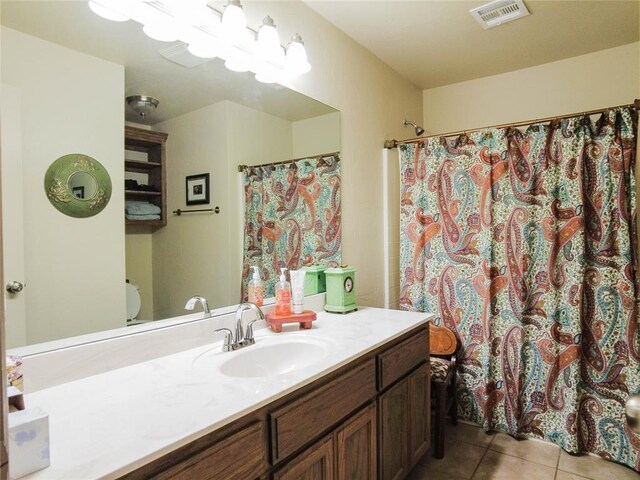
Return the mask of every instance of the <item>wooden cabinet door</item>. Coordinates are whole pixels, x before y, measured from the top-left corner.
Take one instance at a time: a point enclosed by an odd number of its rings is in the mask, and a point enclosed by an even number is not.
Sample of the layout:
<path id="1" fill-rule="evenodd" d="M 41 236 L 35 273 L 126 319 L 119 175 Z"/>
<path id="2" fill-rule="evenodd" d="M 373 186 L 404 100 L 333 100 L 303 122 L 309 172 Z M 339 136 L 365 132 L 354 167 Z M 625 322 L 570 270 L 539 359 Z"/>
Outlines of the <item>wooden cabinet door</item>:
<path id="1" fill-rule="evenodd" d="M 374 359 L 370 359 L 353 368 L 345 374 L 310 392 L 274 411 L 270 414 L 273 460 L 277 462 L 287 457 L 302 446 L 336 425 L 351 413 L 374 398 L 376 394 L 376 372 Z"/>
<path id="2" fill-rule="evenodd" d="M 154 480 L 190 480 L 194 479 L 203 480 L 214 480 L 224 478 L 256 478 L 267 470 L 264 422 L 257 422 L 191 456 L 185 460 L 174 463 L 171 453 L 163 458 L 162 463 L 171 465 L 164 470 L 162 465 L 157 466 L 155 471 L 138 470 L 131 473 L 127 478 L 154 478 Z"/>
<path id="3" fill-rule="evenodd" d="M 289 462 L 284 468 L 274 474 L 274 480 L 334 480 L 334 449 L 333 436 L 329 436 L 309 448 L 298 457 Z"/>
<path id="4" fill-rule="evenodd" d="M 355 415 L 342 426 L 336 433 L 337 480 L 375 480 L 377 476 L 377 458 L 376 407 L 375 402 Z"/>
<path id="5" fill-rule="evenodd" d="M 379 420 L 378 424 L 379 432 L 379 457 L 380 479 L 385 480 L 395 480 L 404 478 L 409 472 L 408 437 L 409 407 L 408 396 L 408 380 L 404 379 L 392 388 L 380 396 L 378 402 Z"/>
<path id="6" fill-rule="evenodd" d="M 408 377 L 409 417 L 409 432 L 410 468 L 412 468 L 424 455 L 429 449 L 430 445 L 430 369 L 428 363 L 419 368 Z"/>

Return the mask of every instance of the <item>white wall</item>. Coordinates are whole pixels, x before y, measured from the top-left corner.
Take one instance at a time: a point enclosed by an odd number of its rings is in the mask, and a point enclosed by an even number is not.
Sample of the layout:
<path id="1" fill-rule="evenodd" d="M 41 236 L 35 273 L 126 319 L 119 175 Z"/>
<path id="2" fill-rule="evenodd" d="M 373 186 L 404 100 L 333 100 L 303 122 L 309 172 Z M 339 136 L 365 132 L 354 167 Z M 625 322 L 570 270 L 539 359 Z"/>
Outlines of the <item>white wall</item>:
<path id="1" fill-rule="evenodd" d="M 423 94 L 424 127 L 428 134 L 434 134 L 547 117 L 631 103 L 640 96 L 640 42 L 503 74 L 426 90 Z"/>
<path id="2" fill-rule="evenodd" d="M 385 307 L 397 309 L 399 305 L 400 277 L 400 172 L 398 149 L 385 149 L 383 154 L 382 173 L 384 181 L 383 186 L 384 203 L 383 209 L 387 214 L 383 222 L 384 230 L 383 244 L 384 248 L 385 268 L 384 274 L 385 282 Z"/>
<path id="3" fill-rule="evenodd" d="M 21 89 L 22 107 L 22 153 L 25 186 L 27 192 L 24 209 L 25 280 L 27 284 L 27 342 L 33 343 L 116 327 L 124 325 L 124 246 L 122 150 L 124 79 L 123 67 L 2 27 L 1 32 L 2 83 Z M 48 166 L 59 157 L 71 153 L 82 153 L 97 159 L 110 174 L 113 190 L 110 202 L 102 212 L 91 218 L 73 218 L 63 215 L 50 204 L 44 192 L 43 179 Z M 89 313 L 85 308 L 87 303 L 93 307 Z M 11 204 L 4 203 L 4 209 L 11 208 Z"/>

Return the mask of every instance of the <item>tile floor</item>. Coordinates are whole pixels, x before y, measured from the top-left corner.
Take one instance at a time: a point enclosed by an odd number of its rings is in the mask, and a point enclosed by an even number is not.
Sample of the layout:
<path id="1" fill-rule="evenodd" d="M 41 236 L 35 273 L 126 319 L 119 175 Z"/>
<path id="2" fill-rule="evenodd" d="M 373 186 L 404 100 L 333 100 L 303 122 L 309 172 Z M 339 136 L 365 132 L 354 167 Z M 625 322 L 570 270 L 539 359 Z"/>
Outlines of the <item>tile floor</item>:
<path id="1" fill-rule="evenodd" d="M 460 422 L 456 428 L 448 424 L 445 436 L 445 457 L 437 460 L 428 453 L 408 476 L 408 480 L 578 480 L 640 480 L 640 474 L 629 468 L 591 455 L 571 455 L 552 444 L 534 440 L 517 440 L 505 434 L 499 433 L 486 434 L 480 427 Z"/>

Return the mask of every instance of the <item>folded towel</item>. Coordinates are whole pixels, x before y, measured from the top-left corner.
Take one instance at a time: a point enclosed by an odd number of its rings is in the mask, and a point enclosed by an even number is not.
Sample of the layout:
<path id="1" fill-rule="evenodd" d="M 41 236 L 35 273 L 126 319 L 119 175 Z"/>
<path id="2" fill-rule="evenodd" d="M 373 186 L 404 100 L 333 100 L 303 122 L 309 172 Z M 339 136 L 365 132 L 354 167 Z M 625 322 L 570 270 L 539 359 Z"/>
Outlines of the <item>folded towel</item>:
<path id="1" fill-rule="evenodd" d="M 125 201 L 125 211 L 127 214 L 138 215 L 142 215 L 159 214 L 162 212 L 160 207 L 149 202 L 135 201 Z"/>
<path id="2" fill-rule="evenodd" d="M 162 217 L 161 216 L 156 214 L 136 215 L 132 214 L 126 214 L 126 219 L 133 220 L 158 220 Z"/>

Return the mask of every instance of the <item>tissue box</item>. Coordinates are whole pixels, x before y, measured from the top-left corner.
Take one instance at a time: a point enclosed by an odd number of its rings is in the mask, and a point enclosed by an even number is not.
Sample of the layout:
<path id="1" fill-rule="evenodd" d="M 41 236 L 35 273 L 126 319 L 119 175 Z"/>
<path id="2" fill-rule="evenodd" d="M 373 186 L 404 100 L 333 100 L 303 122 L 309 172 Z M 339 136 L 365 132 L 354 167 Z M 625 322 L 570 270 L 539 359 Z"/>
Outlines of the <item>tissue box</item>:
<path id="1" fill-rule="evenodd" d="M 49 450 L 49 431 L 48 414 L 36 407 L 14 412 L 8 414 L 9 452 L 9 472 L 11 478 L 19 478 L 35 471 L 45 468 L 50 465 Z"/>

